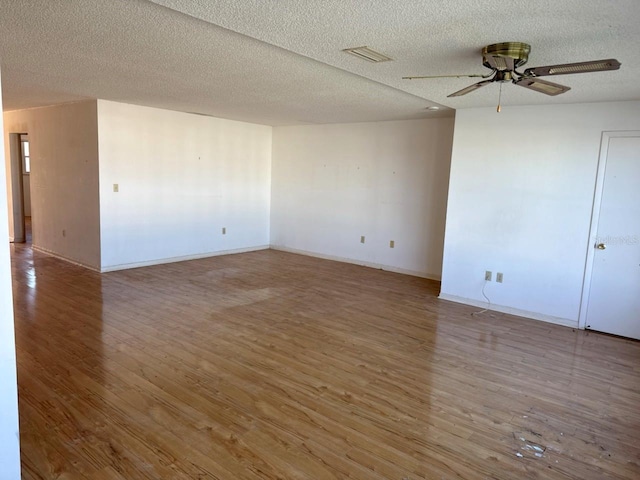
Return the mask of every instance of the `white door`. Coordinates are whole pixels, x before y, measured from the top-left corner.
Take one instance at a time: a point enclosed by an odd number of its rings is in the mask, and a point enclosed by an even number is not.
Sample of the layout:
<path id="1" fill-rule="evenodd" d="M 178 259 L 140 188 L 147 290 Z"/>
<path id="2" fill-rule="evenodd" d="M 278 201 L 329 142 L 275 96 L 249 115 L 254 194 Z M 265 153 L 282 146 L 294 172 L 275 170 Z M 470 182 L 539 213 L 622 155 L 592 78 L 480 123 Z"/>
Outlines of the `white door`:
<path id="1" fill-rule="evenodd" d="M 586 320 L 586 328 L 632 338 L 640 339 L 640 132 L 611 132 L 603 136 L 603 147 L 601 153 L 601 162 L 604 162 L 604 170 L 601 174 L 602 191 L 599 211 L 594 214 L 596 233 L 591 239 L 591 245 L 593 249 L 593 262 Z"/>

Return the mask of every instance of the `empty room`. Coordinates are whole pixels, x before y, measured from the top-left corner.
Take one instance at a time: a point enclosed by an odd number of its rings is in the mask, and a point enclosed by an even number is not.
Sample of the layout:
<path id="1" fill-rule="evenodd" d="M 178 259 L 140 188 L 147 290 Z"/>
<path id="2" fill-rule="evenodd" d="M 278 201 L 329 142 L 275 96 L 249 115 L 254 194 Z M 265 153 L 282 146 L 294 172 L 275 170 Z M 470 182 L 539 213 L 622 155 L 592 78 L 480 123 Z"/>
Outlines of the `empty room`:
<path id="1" fill-rule="evenodd" d="M 640 149 L 640 6 L 636 0 L 489 1 L 111 0 L 3 0 L 0 4 L 1 153 L 5 168 L 0 170 L 0 348 L 0 479 L 162 480 L 173 479 L 261 480 L 638 479 L 640 474 Z"/>

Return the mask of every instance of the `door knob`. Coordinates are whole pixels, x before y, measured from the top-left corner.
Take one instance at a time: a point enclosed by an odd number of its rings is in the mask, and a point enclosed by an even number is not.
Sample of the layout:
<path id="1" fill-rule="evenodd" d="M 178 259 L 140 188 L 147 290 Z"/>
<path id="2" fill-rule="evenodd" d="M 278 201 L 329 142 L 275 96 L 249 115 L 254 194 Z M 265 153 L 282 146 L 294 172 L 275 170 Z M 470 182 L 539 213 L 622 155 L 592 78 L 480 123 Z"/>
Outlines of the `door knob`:
<path id="1" fill-rule="evenodd" d="M 596 248 L 601 250 L 605 250 L 606 248 L 606 244 L 602 243 L 600 243 L 596 245 Z"/>

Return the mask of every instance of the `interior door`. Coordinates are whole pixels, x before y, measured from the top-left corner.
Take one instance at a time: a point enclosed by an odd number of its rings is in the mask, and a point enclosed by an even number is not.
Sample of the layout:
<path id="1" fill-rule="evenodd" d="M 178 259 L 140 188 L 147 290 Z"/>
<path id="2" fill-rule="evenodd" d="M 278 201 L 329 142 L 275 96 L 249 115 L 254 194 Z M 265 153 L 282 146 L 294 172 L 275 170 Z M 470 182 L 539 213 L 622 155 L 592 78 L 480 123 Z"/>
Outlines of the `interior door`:
<path id="1" fill-rule="evenodd" d="M 591 281 L 586 318 L 586 328 L 633 338 L 640 339 L 640 132 L 629 132 L 629 136 L 616 136 L 612 133 L 608 139 L 608 148 L 603 144 L 604 162 L 604 177 L 597 226 L 596 235 L 591 239 L 594 250 Z"/>

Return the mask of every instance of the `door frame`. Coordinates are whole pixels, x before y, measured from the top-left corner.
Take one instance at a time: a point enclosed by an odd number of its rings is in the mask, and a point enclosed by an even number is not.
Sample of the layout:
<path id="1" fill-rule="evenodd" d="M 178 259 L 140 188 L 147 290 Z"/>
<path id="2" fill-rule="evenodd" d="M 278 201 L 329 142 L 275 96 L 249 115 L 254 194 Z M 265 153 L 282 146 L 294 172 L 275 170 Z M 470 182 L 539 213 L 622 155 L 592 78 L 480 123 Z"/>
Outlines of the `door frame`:
<path id="1" fill-rule="evenodd" d="M 592 278 L 595 255 L 595 245 L 600 216 L 600 212 L 602 200 L 610 140 L 614 138 L 640 137 L 640 130 L 626 130 L 622 131 L 602 131 L 600 150 L 598 161 L 590 227 L 588 241 L 582 292 L 578 323 L 578 328 L 585 329 L 586 325 Z"/>
<path id="2" fill-rule="evenodd" d="M 13 239 L 9 241 L 16 243 L 24 243 L 26 239 L 24 214 L 23 169 L 22 147 L 20 137 L 24 133 L 9 133 L 9 140 L 10 170 L 11 195 L 12 211 L 10 217 L 13 229 Z"/>

